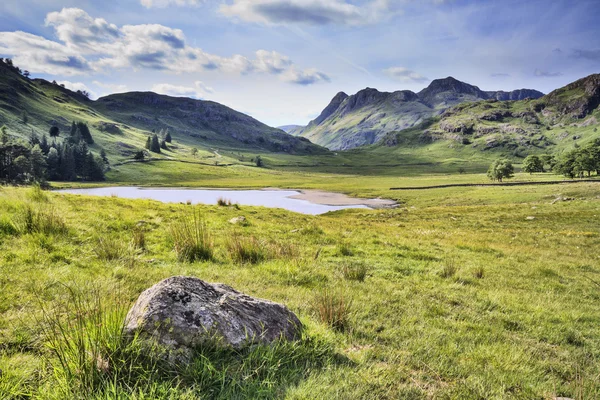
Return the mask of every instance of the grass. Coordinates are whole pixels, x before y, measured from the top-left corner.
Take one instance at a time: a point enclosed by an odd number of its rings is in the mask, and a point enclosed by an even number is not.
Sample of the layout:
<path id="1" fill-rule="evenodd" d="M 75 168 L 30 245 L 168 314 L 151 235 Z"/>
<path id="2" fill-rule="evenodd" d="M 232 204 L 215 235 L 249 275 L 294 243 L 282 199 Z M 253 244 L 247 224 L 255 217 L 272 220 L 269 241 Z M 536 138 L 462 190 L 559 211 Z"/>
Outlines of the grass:
<path id="1" fill-rule="evenodd" d="M 190 216 L 185 216 L 179 221 L 172 225 L 170 231 L 175 252 L 179 261 L 183 261 L 192 262 L 196 261 L 209 260 L 213 258 L 213 244 L 211 235 L 206 222 L 194 211 Z"/>
<path id="2" fill-rule="evenodd" d="M 364 263 L 360 262 L 349 262 L 341 264 L 340 271 L 344 279 L 352 281 L 362 282 L 366 279 L 368 268 Z"/>
<path id="3" fill-rule="evenodd" d="M 318 293 L 317 293 L 313 301 L 314 305 L 313 305 L 316 315 L 321 322 L 338 331 L 347 331 L 350 327 L 350 317 L 352 306 L 352 300 L 345 294 L 340 291 L 326 289 Z"/>
<path id="4" fill-rule="evenodd" d="M 249 263 L 250 264 L 256 264 L 270 257 L 268 246 L 265 243 L 253 236 L 246 237 L 238 234 L 233 234 L 227 242 L 227 248 L 233 262 L 241 264 Z"/>
<path id="5" fill-rule="evenodd" d="M 76 196 L 45 192 L 47 202 L 33 201 L 27 188 L 0 188 L 0 370 L 0 398 L 291 398 L 410 398 L 511 399 L 567 397 L 592 398 L 600 397 L 600 313 L 599 258 L 600 234 L 595 217 L 600 212 L 599 187 L 591 182 L 571 185 L 474 189 L 453 188 L 394 194 L 404 200 L 401 208 L 386 210 L 344 210 L 318 216 L 301 215 L 282 210 L 245 206 L 244 215 L 253 223 L 242 228 L 228 222 L 240 212 L 229 207 L 159 203 L 155 201 Z M 302 341 L 235 351 L 210 347 L 202 348 L 187 369 L 173 371 L 136 356 L 142 351 L 116 340 L 118 321 L 143 290 L 173 274 L 196 276 L 210 282 L 222 282 L 251 295 L 283 303 L 298 315 L 306 328 Z M 137 252 L 134 263 L 108 261 L 96 254 L 99 236 L 129 248 L 136 228 L 144 232 L 144 252 Z M 248 249 L 264 254 L 257 263 L 241 262 L 230 253 L 229 240 L 236 236 Z M 349 177 L 348 192 L 380 193 L 389 177 L 373 177 L 371 189 Z M 212 257 L 188 262 L 183 250 L 197 248 L 196 243 L 209 243 Z M 52 342 L 59 349 L 72 342 L 85 346 L 68 353 L 68 369 L 60 367 L 60 357 L 51 351 Z M 75 312 L 70 288 L 77 288 L 86 312 Z M 315 173 L 306 179 L 308 185 L 321 186 L 321 176 Z M 341 255 L 338 244 L 345 243 L 355 255 Z M 575 200 L 550 204 L 559 194 Z M 455 271 L 441 279 L 440 271 L 454 265 Z M 98 303 L 89 281 L 100 287 Z M 436 176 L 424 180 L 450 181 L 453 177 Z M 69 335 L 52 337 L 52 326 Z M 258 186 L 261 174 L 248 181 Z M 410 176 L 395 181 L 413 181 Z"/>

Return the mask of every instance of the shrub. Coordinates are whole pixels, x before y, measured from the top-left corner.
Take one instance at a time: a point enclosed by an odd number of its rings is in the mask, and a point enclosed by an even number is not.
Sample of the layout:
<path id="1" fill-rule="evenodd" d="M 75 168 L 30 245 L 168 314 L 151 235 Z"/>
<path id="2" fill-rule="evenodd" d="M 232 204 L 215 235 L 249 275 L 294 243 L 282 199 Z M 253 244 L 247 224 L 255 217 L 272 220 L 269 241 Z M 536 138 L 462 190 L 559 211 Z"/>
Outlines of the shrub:
<path id="1" fill-rule="evenodd" d="M 481 266 L 476 268 L 473 274 L 475 278 L 480 279 L 481 279 L 484 277 L 485 273 L 484 267 Z"/>
<path id="2" fill-rule="evenodd" d="M 186 217 L 171 226 L 170 231 L 176 254 L 179 261 L 193 262 L 201 260 L 211 260 L 213 257 L 213 241 L 205 221 L 198 215 L 194 212 L 191 217 Z"/>
<path id="3" fill-rule="evenodd" d="M 30 205 L 26 205 L 20 209 L 13 223 L 15 230 L 23 234 L 33 233 L 52 234 L 66 234 L 68 230 L 64 221 L 52 207 L 45 211 L 41 210 L 35 210 Z"/>
<path id="4" fill-rule="evenodd" d="M 364 264 L 360 262 L 352 262 L 350 263 L 343 263 L 340 267 L 340 271 L 344 279 L 353 281 L 364 282 L 368 271 L 368 267 Z"/>
<path id="5" fill-rule="evenodd" d="M 344 331 L 350 327 L 349 320 L 352 302 L 347 296 L 340 292 L 337 292 L 330 289 L 326 289 L 316 295 L 314 299 L 314 309 L 320 321 L 337 330 Z"/>
<path id="6" fill-rule="evenodd" d="M 231 257 L 234 262 L 256 264 L 268 258 L 269 254 L 267 247 L 264 243 L 252 236 L 248 237 L 244 237 L 237 234 L 233 234 L 227 243 L 227 247 Z"/>

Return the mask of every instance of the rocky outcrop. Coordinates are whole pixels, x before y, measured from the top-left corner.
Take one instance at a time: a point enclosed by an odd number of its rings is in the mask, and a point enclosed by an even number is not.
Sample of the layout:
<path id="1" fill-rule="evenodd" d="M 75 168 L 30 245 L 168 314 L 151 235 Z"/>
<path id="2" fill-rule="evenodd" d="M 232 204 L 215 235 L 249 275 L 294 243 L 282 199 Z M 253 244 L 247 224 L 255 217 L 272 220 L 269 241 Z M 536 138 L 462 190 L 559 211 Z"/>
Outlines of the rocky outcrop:
<path id="1" fill-rule="evenodd" d="M 188 357 L 198 345 L 209 342 L 239 348 L 252 344 L 266 344 L 279 340 L 294 340 L 299 339 L 302 325 L 298 318 L 282 304 L 256 298 L 243 294 L 224 284 L 211 284 L 194 277 L 175 276 L 162 281 L 143 292 L 127 315 L 125 323 L 125 331 L 129 336 L 139 333 L 142 339 L 153 339 L 168 350 L 184 357 Z"/>
<path id="2" fill-rule="evenodd" d="M 491 98 L 501 101 L 515 101 L 529 99 L 537 99 L 542 97 L 545 94 L 537 90 L 529 89 L 520 89 L 507 92 L 503 91 L 487 91 L 486 94 Z"/>

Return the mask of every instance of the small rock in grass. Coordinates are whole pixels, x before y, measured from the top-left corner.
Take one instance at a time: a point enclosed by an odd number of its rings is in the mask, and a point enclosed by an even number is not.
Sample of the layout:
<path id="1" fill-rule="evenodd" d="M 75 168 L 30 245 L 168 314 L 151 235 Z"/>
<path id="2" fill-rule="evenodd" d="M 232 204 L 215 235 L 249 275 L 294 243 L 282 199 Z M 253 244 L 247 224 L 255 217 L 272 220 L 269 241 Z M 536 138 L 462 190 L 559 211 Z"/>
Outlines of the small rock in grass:
<path id="1" fill-rule="evenodd" d="M 530 216 L 526 217 L 526 220 L 533 220 L 536 218 L 533 216 Z"/>
<path id="2" fill-rule="evenodd" d="M 235 217 L 230 220 L 229 219 L 229 223 L 234 224 L 242 224 L 246 223 L 247 220 L 246 219 L 244 216 L 238 216 L 240 217 Z"/>

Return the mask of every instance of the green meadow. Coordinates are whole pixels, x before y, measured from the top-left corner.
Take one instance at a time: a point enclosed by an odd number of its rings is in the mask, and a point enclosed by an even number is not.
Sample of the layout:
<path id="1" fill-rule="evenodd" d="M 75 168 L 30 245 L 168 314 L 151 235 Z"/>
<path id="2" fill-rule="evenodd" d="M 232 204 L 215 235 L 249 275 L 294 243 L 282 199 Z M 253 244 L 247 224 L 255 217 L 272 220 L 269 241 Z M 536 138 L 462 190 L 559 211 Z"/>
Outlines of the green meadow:
<path id="1" fill-rule="evenodd" d="M 357 399 L 551 399 L 562 396 L 578 399 L 600 398 L 600 256 L 595 249 L 600 248 L 600 186 L 597 182 L 534 186 L 465 187 L 391 192 L 389 187 L 489 182 L 483 174 L 458 174 L 456 165 L 438 166 L 436 174 L 424 166 L 366 166 L 353 174 L 339 173 L 345 162 L 298 158 L 298 163 L 322 163 L 313 167 L 275 168 L 274 163 L 291 160 L 264 155 L 268 169 L 243 165 L 218 166 L 198 159 L 184 162 L 161 161 L 113 166 L 107 184 L 220 187 L 279 187 L 332 190 L 358 196 L 391 198 L 399 202 L 399 208 L 383 210 L 347 210 L 314 216 L 261 207 L 171 204 L 152 201 L 63 195 L 34 188 L 0 188 L 0 399 L 169 399 L 216 398 Z M 222 282 L 251 295 L 283 303 L 298 315 L 305 326 L 301 341 L 234 350 L 208 346 L 199 349 L 193 363 L 179 367 L 167 366 L 135 343 L 123 341 L 120 329 L 125 313 L 144 289 L 172 275 L 190 275 L 212 282 Z M 175 250 L 183 246 L 176 230 L 182 220 L 192 224 L 194 216 L 203 218 L 209 234 L 210 259 L 189 261 Z M 517 174 L 516 180 L 555 180 L 561 176 Z M 246 216 L 245 224 L 230 224 L 230 218 Z M 234 154 L 222 154 L 220 165 L 234 159 Z"/>

